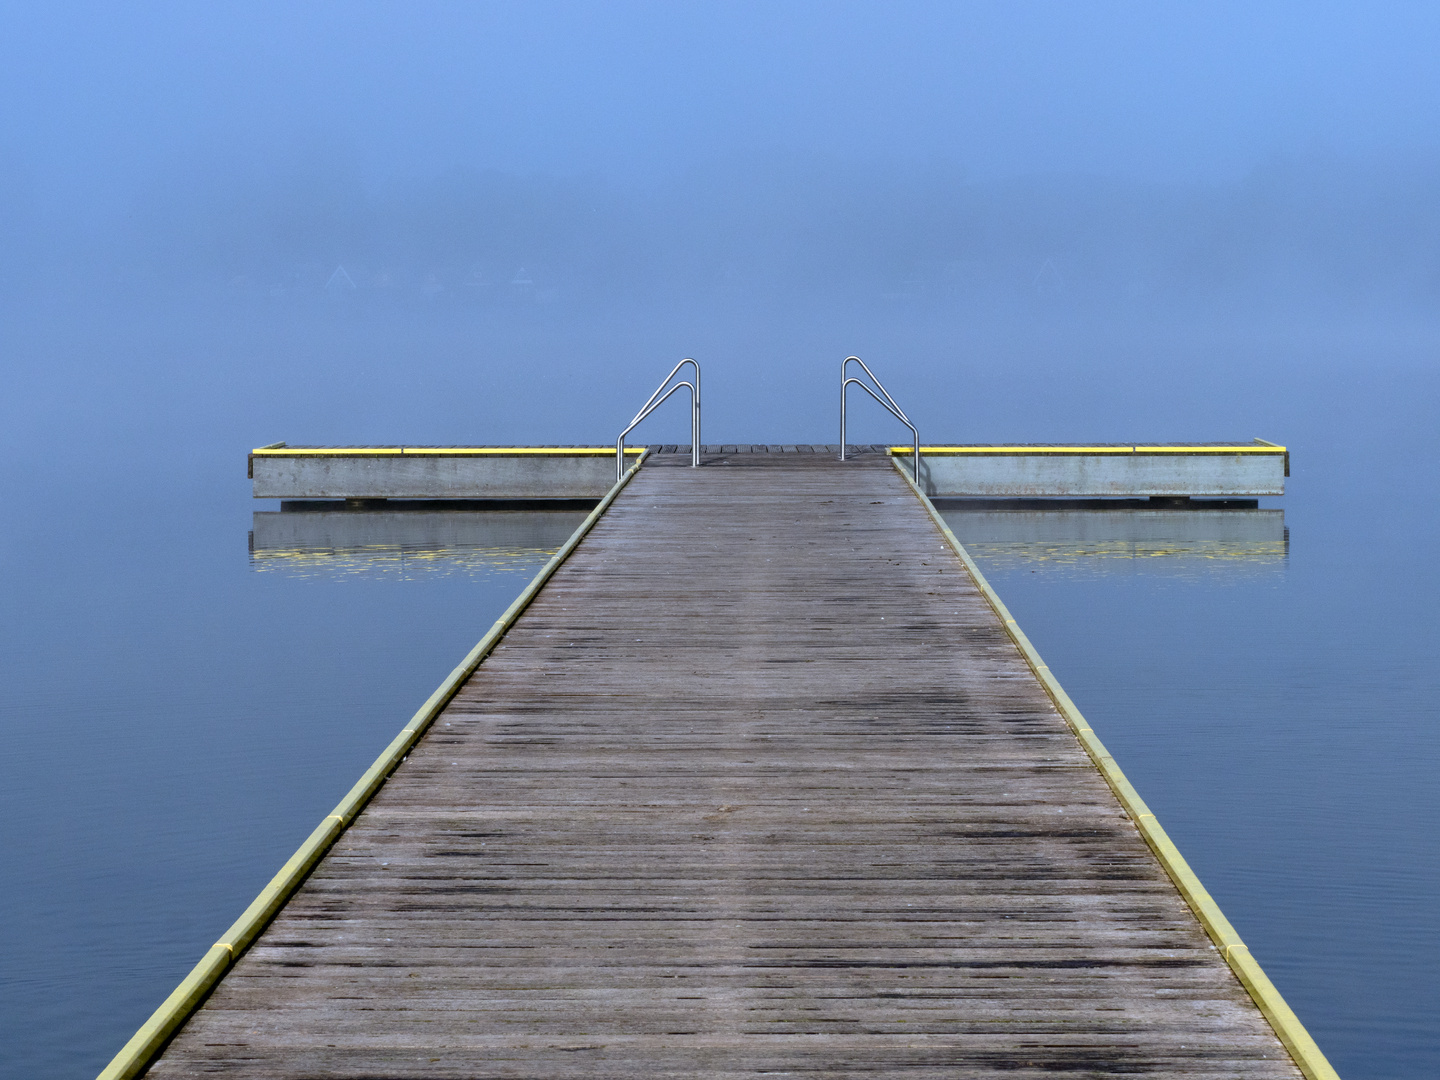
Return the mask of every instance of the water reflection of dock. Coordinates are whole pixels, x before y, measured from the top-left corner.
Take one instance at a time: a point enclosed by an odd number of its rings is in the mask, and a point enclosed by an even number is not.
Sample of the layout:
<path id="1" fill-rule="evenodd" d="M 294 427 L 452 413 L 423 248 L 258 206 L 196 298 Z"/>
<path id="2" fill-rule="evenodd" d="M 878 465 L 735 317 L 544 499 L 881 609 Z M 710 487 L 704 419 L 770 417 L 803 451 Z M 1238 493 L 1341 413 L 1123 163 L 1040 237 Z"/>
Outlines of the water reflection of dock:
<path id="1" fill-rule="evenodd" d="M 461 572 L 530 566 L 557 550 L 585 518 L 589 509 L 436 509 L 426 504 L 412 508 L 349 509 L 328 507 L 291 509 L 253 514 L 249 548 L 255 569 L 299 574 Z"/>
<path id="2" fill-rule="evenodd" d="M 1188 573 L 1196 571 L 1238 572 L 1282 569 L 1288 556 L 1289 537 L 1282 509 L 1197 503 L 1191 506 L 1158 508 L 1147 502 L 1132 500 L 1106 502 L 953 500 L 937 504 L 947 523 L 970 552 L 994 570 L 1024 564 L 1034 568 L 1082 567 L 1091 573 L 1121 572 Z"/>

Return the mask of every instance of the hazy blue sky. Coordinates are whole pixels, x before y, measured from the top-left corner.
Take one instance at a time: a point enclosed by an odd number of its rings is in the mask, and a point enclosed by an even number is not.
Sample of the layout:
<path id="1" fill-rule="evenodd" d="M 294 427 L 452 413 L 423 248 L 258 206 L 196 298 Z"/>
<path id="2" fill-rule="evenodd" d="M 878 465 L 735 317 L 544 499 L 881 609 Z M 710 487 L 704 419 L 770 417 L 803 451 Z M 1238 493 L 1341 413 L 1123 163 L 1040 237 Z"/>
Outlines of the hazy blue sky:
<path id="1" fill-rule="evenodd" d="M 1087 173 L 1138 179 L 1232 180 L 1276 155 L 1403 156 L 1440 151 L 1440 6 L 1416 3 L 1149 3 L 1133 2 L 875 3 L 258 3 L 8 4 L 0 16 L 0 148 L 46 207 L 109 207 L 175 164 L 200 154 L 262 161 L 301 146 L 349 156 L 368 183 L 430 174 L 453 165 L 602 175 L 619 183 L 644 183 L 714 159 L 776 148 L 858 161 L 945 162 L 978 179 L 1042 172 Z"/>
<path id="2" fill-rule="evenodd" d="M 1244 337 L 1242 322 L 1282 319 L 1303 342 L 1329 347 L 1334 318 L 1433 318 L 1440 301 L 1440 6 L 1416 4 L 890 3 L 7 4 L 0 15 L 0 298 L 37 289 L 82 296 L 46 308 L 23 302 L 11 333 L 17 387 L 33 376 L 67 419 L 80 393 L 112 424 L 146 428 L 98 385 L 155 386 L 144 401 L 173 400 L 177 424 L 197 422 L 178 386 L 217 395 L 217 455 L 273 428 L 295 441 L 292 414 L 328 438 L 462 438 L 478 422 L 495 438 L 596 438 L 679 354 L 700 353 L 716 365 L 715 423 L 744 423 L 747 438 L 796 424 L 793 410 L 837 357 L 855 349 L 909 368 L 911 385 L 949 386 L 981 369 L 1019 413 L 1007 420 L 963 394 L 937 402 L 931 427 L 1093 438 L 1128 425 L 1140 381 L 1114 376 L 1089 413 L 1069 406 L 1101 385 L 1085 373 L 1130 356 L 1156 394 L 1187 383 L 1188 357 L 1297 356 Z M 622 373 L 602 389 L 534 398 L 524 390 L 535 371 L 580 354 Z M 476 348 L 500 397 L 445 403 L 442 423 L 417 371 L 470 378 Z M 1188 395 L 1192 436 L 1220 433 L 1268 404 Z M 132 301 L 155 286 L 168 297 L 192 284 L 241 306 L 227 315 L 182 303 L 183 318 L 136 309 Z M 1032 371 L 1048 371 L 1053 413 L 1016 394 Z M 742 395 L 755 379 L 795 387 L 756 412 Z M 1391 356 L 1425 356 L 1429 340 L 1385 331 Z M 13 396 L 16 429 L 57 422 Z M 829 430 L 829 405 L 814 404 L 806 438 Z M 58 356 L 95 375 L 60 384 Z M 1120 325 L 1161 325 L 1115 345 Z M 326 290 L 340 264 L 357 287 Z M 1061 315 L 1100 328 L 1078 333 L 1053 322 Z M 300 311 L 320 320 L 302 332 L 289 321 Z"/>

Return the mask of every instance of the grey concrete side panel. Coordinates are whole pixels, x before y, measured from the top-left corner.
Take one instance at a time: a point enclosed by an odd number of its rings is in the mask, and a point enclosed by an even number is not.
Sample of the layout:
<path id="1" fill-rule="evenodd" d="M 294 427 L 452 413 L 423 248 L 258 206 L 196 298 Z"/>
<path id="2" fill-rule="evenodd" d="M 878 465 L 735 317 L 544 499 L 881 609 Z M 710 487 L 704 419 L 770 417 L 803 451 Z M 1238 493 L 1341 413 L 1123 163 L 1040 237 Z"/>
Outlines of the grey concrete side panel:
<path id="1" fill-rule="evenodd" d="M 426 499 L 600 499 L 615 483 L 615 459 L 608 455 L 576 456 L 525 455 L 521 456 L 407 455 L 344 456 L 340 455 L 287 456 L 257 456 L 253 463 L 253 495 L 257 498 L 303 499 L 413 498 Z"/>
<path id="2" fill-rule="evenodd" d="M 1284 494 L 1284 460 L 1280 454 L 1098 454 L 996 455 L 922 455 L 922 484 L 931 496 L 1024 497 L 1256 496 Z"/>

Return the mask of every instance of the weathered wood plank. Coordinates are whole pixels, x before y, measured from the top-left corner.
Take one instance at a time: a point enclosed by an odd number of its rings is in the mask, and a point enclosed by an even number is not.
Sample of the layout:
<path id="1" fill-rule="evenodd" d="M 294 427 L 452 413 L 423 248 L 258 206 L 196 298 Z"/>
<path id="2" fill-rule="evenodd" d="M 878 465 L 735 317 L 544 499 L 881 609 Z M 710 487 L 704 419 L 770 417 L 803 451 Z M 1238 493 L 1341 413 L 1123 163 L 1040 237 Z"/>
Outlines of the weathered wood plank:
<path id="1" fill-rule="evenodd" d="M 839 1075 L 1021 1077 L 1079 1074 L 1293 1078 L 1299 1073 L 1178 895 L 922 509 L 887 463 L 771 452 L 740 454 L 704 468 L 643 469 L 304 886 L 152 1068 L 152 1077 L 517 1077 Z"/>

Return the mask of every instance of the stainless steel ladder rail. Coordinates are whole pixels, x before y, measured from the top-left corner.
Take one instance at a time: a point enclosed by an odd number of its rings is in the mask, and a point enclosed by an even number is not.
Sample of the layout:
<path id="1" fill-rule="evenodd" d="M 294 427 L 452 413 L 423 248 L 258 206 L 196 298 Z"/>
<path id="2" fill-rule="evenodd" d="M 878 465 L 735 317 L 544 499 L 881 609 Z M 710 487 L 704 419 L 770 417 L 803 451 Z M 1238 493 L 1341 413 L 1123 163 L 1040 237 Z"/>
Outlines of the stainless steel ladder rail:
<path id="1" fill-rule="evenodd" d="M 697 467 L 700 459 L 701 427 L 701 375 L 699 363 L 692 358 L 685 358 L 675 366 L 619 436 L 616 442 L 617 481 L 624 475 L 624 443 L 626 435 L 672 395 L 683 388 L 689 388 L 692 398 L 692 438 L 691 445 L 692 467 Z M 686 363 L 694 367 L 694 382 L 680 381 L 672 385 L 671 381 Z"/>
<path id="2" fill-rule="evenodd" d="M 875 375 L 858 356 L 849 356 L 842 362 L 842 381 L 840 411 L 840 460 L 846 460 L 847 426 L 846 392 L 851 384 L 858 386 L 912 431 L 913 443 L 912 475 L 918 485 L 921 481 L 918 430 Z M 849 364 L 857 363 L 873 383 L 879 394 L 861 379 L 848 376 Z"/>

